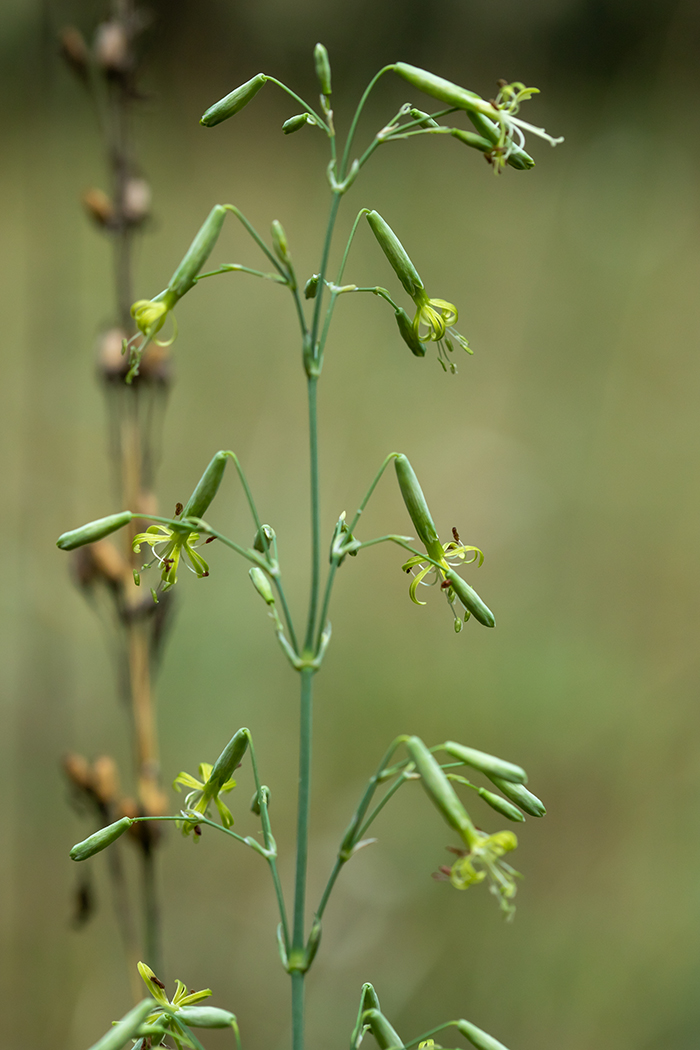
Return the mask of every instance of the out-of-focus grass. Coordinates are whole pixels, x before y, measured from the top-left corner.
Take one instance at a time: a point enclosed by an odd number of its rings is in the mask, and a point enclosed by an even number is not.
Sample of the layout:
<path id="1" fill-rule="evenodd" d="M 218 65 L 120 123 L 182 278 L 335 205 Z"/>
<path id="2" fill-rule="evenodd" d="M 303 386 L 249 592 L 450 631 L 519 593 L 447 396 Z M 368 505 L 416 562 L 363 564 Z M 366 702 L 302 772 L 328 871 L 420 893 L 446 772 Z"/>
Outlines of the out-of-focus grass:
<path id="1" fill-rule="evenodd" d="M 399 732 L 417 732 L 432 743 L 450 736 L 523 763 L 550 813 L 522 828 L 516 864 L 525 874 L 515 925 L 504 925 L 484 888 L 461 894 L 430 879 L 450 838 L 413 784 L 377 822 L 378 844 L 352 860 L 326 916 L 320 965 L 309 977 L 310 1045 L 343 1045 L 353 1022 L 360 983 L 373 980 L 395 1025 L 408 1038 L 447 1017 L 466 1016 L 517 1049 L 690 1050 L 697 1026 L 698 850 L 697 600 L 698 304 L 697 150 L 651 112 L 620 117 L 621 107 L 558 97 L 547 122 L 568 140 L 558 151 L 536 145 L 537 170 L 494 179 L 481 160 L 450 140 L 386 148 L 346 201 L 341 230 L 364 204 L 378 209 L 402 236 L 432 294 L 455 301 L 475 355 L 445 377 L 432 356 L 417 362 L 399 340 L 391 312 L 371 297 L 340 300 L 321 391 L 324 534 L 342 509 L 352 511 L 386 451 L 402 450 L 412 458 L 443 535 L 453 526 L 487 553 L 485 565 L 468 576 L 498 615 L 493 633 L 471 623 L 459 637 L 437 592 L 422 610 L 410 605 L 400 551 L 376 547 L 342 566 L 332 612 L 334 638 L 318 686 L 311 900 L 319 892 L 354 802 L 386 743 Z M 85 829 L 67 807 L 57 761 L 67 748 L 128 758 L 126 722 L 116 702 L 100 628 L 67 581 L 67 559 L 52 546 L 58 532 L 113 509 L 104 462 L 103 412 L 93 377 L 91 344 L 110 311 L 107 249 L 79 214 L 75 193 L 100 178 L 98 154 L 80 122 L 58 107 L 10 140 L 0 186 L 5 207 L 3 419 L 6 523 L 2 627 L 5 790 L 2 913 L 11 1046 L 85 1047 L 129 1001 L 102 858 L 94 860 L 101 914 L 80 936 L 67 926 L 74 869 L 66 854 Z M 234 448 L 244 463 L 263 514 L 276 528 L 295 611 L 304 607 L 308 558 L 304 391 L 291 307 L 283 290 L 234 274 L 198 287 L 178 308 L 177 379 L 167 419 L 159 493 L 164 509 L 186 496 L 214 449 Z M 180 609 L 159 687 L 164 780 L 213 756 L 239 725 L 253 729 L 288 884 L 295 788 L 296 681 L 281 656 L 242 562 L 211 547 L 212 576 L 179 584 Z M 156 189 L 156 229 L 138 251 L 139 296 L 160 290 L 212 202 L 235 201 L 262 230 L 279 217 L 301 274 L 316 266 L 327 202 L 321 141 L 281 137 L 279 103 L 264 96 L 236 125 L 205 132 L 166 112 L 150 123 L 143 158 Z M 237 1011 L 247 1045 L 284 1045 L 288 991 L 275 954 L 273 901 L 261 861 L 207 835 L 196 849 L 172 832 L 161 860 L 168 978 L 215 988 L 215 1002 Z M 387 475 L 362 523 L 361 536 L 410 529 L 392 475 Z M 368 232 L 360 231 L 346 278 L 392 286 L 393 276 Z M 232 476 L 209 517 L 225 532 L 249 543 L 251 526 Z M 214 258 L 257 265 L 256 252 L 231 221 Z M 232 804 L 240 828 L 251 828 L 249 777 L 245 770 Z M 476 819 L 497 828 L 489 810 Z"/>

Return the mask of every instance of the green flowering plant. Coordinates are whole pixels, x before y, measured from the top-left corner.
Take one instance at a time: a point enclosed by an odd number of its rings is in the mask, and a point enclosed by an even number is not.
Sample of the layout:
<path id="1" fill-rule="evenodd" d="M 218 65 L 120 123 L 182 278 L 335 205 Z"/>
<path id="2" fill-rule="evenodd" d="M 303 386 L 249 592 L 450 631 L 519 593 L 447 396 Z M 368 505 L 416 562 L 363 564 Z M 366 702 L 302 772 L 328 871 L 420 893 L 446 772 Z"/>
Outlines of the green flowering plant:
<path id="1" fill-rule="evenodd" d="M 456 330 L 457 308 L 445 299 L 431 298 L 402 242 L 377 210 L 362 207 L 353 222 L 336 276 L 329 277 L 330 253 L 340 205 L 375 151 L 389 142 L 445 133 L 485 155 L 496 171 L 532 169 L 534 162 L 524 149 L 526 129 L 553 144 L 558 141 L 519 118 L 520 105 L 537 92 L 519 83 L 503 84 L 495 101 L 401 61 L 384 67 L 370 82 L 355 111 L 342 148 L 338 144 L 332 101 L 330 60 L 320 43 L 313 54 L 320 90 L 318 111 L 274 76 L 260 73 L 208 108 L 200 122 L 207 128 L 218 126 L 250 104 L 265 85 L 278 86 L 301 110 L 283 123 L 285 136 L 309 128 L 327 137 L 331 153 L 325 173 L 332 201 L 320 260 L 305 280 L 298 277 L 284 227 L 275 219 L 267 241 L 234 204 L 215 204 L 163 293 L 132 305 L 137 331 L 127 343 L 131 359 L 127 382 L 136 378 L 144 348 L 156 337 L 178 300 L 205 278 L 243 272 L 284 288 L 291 294 L 299 327 L 300 359 L 307 383 L 311 493 L 310 532 L 312 553 L 309 603 L 302 623 L 291 614 L 275 531 L 262 521 L 242 467 L 233 451 L 216 452 L 188 501 L 171 520 L 132 509 L 91 522 L 60 537 L 58 547 L 70 550 L 115 532 L 137 518 L 155 522 L 133 537 L 134 551 L 147 544 L 161 570 L 161 590 L 173 588 L 183 556 L 200 579 L 209 575 L 209 565 L 198 552 L 198 544 L 214 539 L 249 563 L 249 577 L 274 625 L 274 632 L 300 683 L 300 738 L 295 880 L 292 901 L 288 902 L 277 868 L 277 849 L 269 814 L 270 790 L 261 780 L 250 730 L 239 728 L 213 765 L 200 763 L 198 778 L 182 771 L 174 780 L 174 790 L 188 790 L 180 813 L 126 816 L 74 847 L 73 860 L 84 861 L 103 850 L 134 825 L 152 820 L 175 821 L 186 836 L 215 830 L 262 857 L 268 865 L 279 914 L 277 937 L 280 959 L 292 982 L 292 1050 L 305 1050 L 305 977 L 319 953 L 323 918 L 338 877 L 354 854 L 374 841 L 367 832 L 404 784 L 419 783 L 434 810 L 459 838 L 455 862 L 438 873 L 459 890 L 486 883 L 509 919 L 513 915 L 517 873 L 504 858 L 518 846 L 512 831 L 480 831 L 456 788 L 474 790 L 487 808 L 515 822 L 544 815 L 544 806 L 525 786 L 528 777 L 520 766 L 454 741 L 429 747 L 418 735 L 398 735 L 379 762 L 341 839 L 332 868 L 309 922 L 307 892 L 314 682 L 332 638 L 329 612 L 338 570 L 370 545 L 392 543 L 410 553 L 402 568 L 413 575 L 408 594 L 419 605 L 418 586 L 438 583 L 452 611 L 457 632 L 470 617 L 490 629 L 496 625 L 493 613 L 457 570 L 483 562 L 482 549 L 462 542 L 455 528 L 448 543 L 441 541 L 422 488 L 406 455 L 394 451 L 386 457 L 353 516 L 340 513 L 330 539 L 329 561 L 324 580 L 320 510 L 318 387 L 338 296 L 368 292 L 392 307 L 401 337 L 415 358 L 425 357 L 427 343 L 435 343 L 442 368 L 455 372 L 451 357 L 455 344 L 471 354 L 467 341 Z M 216 1028 L 216 1017 L 198 1004 L 210 991 L 188 993 L 180 981 L 171 1001 L 147 962 L 138 966 L 155 1004 L 151 1014 L 122 1018 L 120 1033 L 129 1030 L 144 1050 L 149 1040 L 172 1036 L 176 1046 L 199 1047 L 188 1022 Z M 479 1050 L 503 1050 L 501 1043 L 467 1020 L 451 1021 L 405 1043 L 382 1012 L 374 987 L 364 984 L 351 1047 L 355 1050 L 368 1030 L 383 1050 L 434 1045 L 432 1035 L 451 1024 Z M 359 122 L 370 93 L 387 72 L 439 101 L 440 109 L 427 114 L 407 102 L 377 132 L 362 152 L 354 149 Z M 353 242 L 363 217 L 416 310 L 412 319 L 382 286 L 343 283 Z M 358 533 L 359 520 L 389 464 L 393 462 L 401 497 L 418 540 L 396 533 L 364 539 Z M 224 535 L 202 517 L 214 502 L 228 459 L 234 460 L 252 521 L 253 541 L 250 547 Z M 224 263 L 201 272 L 217 243 L 227 213 L 234 215 L 273 268 L 267 273 L 243 263 Z M 249 761 L 256 789 L 250 807 L 260 824 L 261 839 L 234 831 L 232 813 L 220 797 L 234 788 L 233 772 Z M 488 778 L 490 787 L 475 784 L 454 769 L 467 767 Z M 439 122 L 451 115 L 468 117 L 475 131 Z M 219 811 L 221 824 L 208 817 L 212 801 Z"/>

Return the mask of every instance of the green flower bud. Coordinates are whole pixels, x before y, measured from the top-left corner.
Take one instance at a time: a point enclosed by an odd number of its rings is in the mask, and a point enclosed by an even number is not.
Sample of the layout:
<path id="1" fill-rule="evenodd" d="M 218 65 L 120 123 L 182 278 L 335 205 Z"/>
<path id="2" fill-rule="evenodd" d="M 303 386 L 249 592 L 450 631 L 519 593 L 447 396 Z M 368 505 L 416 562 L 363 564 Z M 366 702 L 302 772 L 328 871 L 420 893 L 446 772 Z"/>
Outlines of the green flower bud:
<path id="1" fill-rule="evenodd" d="M 492 808 L 510 820 L 517 822 L 521 822 L 525 819 L 523 815 L 517 807 L 508 801 L 493 793 L 484 788 L 479 788 L 478 793 L 483 800 Z"/>
<path id="2" fill-rule="evenodd" d="M 321 43 L 317 43 L 314 50 L 314 57 L 316 74 L 320 84 L 322 95 L 331 96 L 331 71 L 327 49 Z"/>
<path id="3" fill-rule="evenodd" d="M 443 549 L 439 542 L 437 531 L 426 502 L 424 495 L 409 461 L 404 454 L 399 454 L 394 461 L 397 478 L 404 501 L 410 517 L 421 541 L 425 546 L 430 556 L 438 560 L 443 559 Z"/>
<path id="4" fill-rule="evenodd" d="M 534 817 L 543 817 L 546 813 L 546 808 L 540 799 L 523 786 L 509 781 L 497 776 L 487 774 L 492 782 L 510 799 L 524 810 L 525 812 Z"/>
<path id="5" fill-rule="evenodd" d="M 412 320 L 403 308 L 398 308 L 395 312 L 396 321 L 401 335 L 404 341 L 408 346 L 413 354 L 418 357 L 424 357 L 426 353 L 426 346 L 418 337 Z"/>
<path id="6" fill-rule="evenodd" d="M 373 1008 L 380 1011 L 380 1003 L 375 990 L 372 984 L 367 982 L 362 985 L 361 1004 L 362 1007 L 368 1009 Z"/>
<path id="7" fill-rule="evenodd" d="M 86 524 L 80 528 L 63 533 L 57 541 L 57 547 L 62 550 L 72 550 L 76 548 L 102 539 L 121 528 L 132 520 L 133 515 L 129 510 L 120 513 L 111 515 Z"/>
<path id="8" fill-rule="evenodd" d="M 226 209 L 221 205 L 215 205 L 204 222 L 191 244 L 186 254 L 170 280 L 165 298 L 168 308 L 172 310 L 172 305 L 194 285 L 195 279 L 209 256 L 215 245 L 219 235 L 226 215 Z M 168 293 L 177 298 L 171 304 L 168 300 Z"/>
<path id="9" fill-rule="evenodd" d="M 363 1024 L 368 1025 L 377 1043 L 381 1050 L 397 1050 L 405 1045 L 384 1015 L 377 1009 L 373 1008 L 366 1011 L 363 1015 Z"/>
<path id="10" fill-rule="evenodd" d="M 287 240 L 285 232 L 281 224 L 278 220 L 273 220 L 271 229 L 274 252 L 283 263 L 288 263 L 290 259 Z"/>
<path id="11" fill-rule="evenodd" d="M 467 1039 L 479 1050 L 509 1050 L 502 1043 L 476 1026 L 465 1020 L 459 1020 L 456 1025 L 461 1034 Z"/>
<path id="12" fill-rule="evenodd" d="M 254 586 L 257 591 L 268 605 L 275 605 L 275 600 L 271 585 L 265 572 L 260 567 L 252 567 L 249 571 L 249 575 Z"/>
<path id="13" fill-rule="evenodd" d="M 400 62 L 394 65 L 394 71 L 400 76 L 418 89 L 446 104 L 460 109 L 493 115 L 494 107 L 475 93 L 420 68 Z"/>
<path id="14" fill-rule="evenodd" d="M 495 627 L 495 619 L 492 613 L 479 596 L 462 578 L 454 569 L 445 569 L 445 576 L 461 602 L 468 611 L 483 625 L 489 627 Z"/>
<path id="15" fill-rule="evenodd" d="M 418 126 L 422 128 L 436 128 L 440 126 L 438 122 L 428 114 L 416 108 L 411 108 L 410 115 L 413 120 L 419 121 Z"/>
<path id="16" fill-rule="evenodd" d="M 304 289 L 304 295 L 306 299 L 314 299 L 317 294 L 319 283 L 319 275 L 313 275 L 306 283 Z"/>
<path id="17" fill-rule="evenodd" d="M 182 1021 L 190 1027 L 214 1029 L 232 1027 L 236 1026 L 236 1015 L 226 1010 L 214 1007 L 194 1005 L 191 1006 L 183 1006 L 178 1009 L 176 1015 L 177 1019 Z"/>
<path id="18" fill-rule="evenodd" d="M 256 534 L 253 545 L 255 550 L 261 553 L 266 554 L 276 536 L 274 529 L 269 524 L 263 524 Z"/>
<path id="19" fill-rule="evenodd" d="M 256 791 L 251 800 L 250 809 L 255 815 L 260 816 L 261 814 L 261 803 L 264 803 L 265 806 L 269 806 L 270 794 L 269 788 L 265 785 L 261 785 L 260 792 Z"/>
<path id="20" fill-rule="evenodd" d="M 89 1050 L 122 1050 L 125 1044 L 136 1037 L 145 1019 L 152 1011 L 155 1004 L 153 998 L 146 998 L 134 1007 L 100 1039 L 92 1046 Z"/>
<path id="21" fill-rule="evenodd" d="M 70 858 L 75 861 L 83 861 L 100 852 L 119 838 L 134 822 L 130 817 L 124 817 L 119 820 L 105 827 L 74 846 L 70 852 Z"/>
<path id="22" fill-rule="evenodd" d="M 424 288 L 423 282 L 403 246 L 391 228 L 376 211 L 370 211 L 367 215 L 367 220 L 381 248 L 409 296 L 414 299 Z"/>
<path id="23" fill-rule="evenodd" d="M 314 124 L 316 123 L 310 114 L 302 113 L 289 118 L 283 123 L 282 128 L 284 134 L 286 135 L 295 133 L 308 123 Z"/>
<path id="24" fill-rule="evenodd" d="M 426 792 L 447 823 L 462 836 L 467 845 L 471 846 L 475 837 L 475 829 L 465 809 L 447 777 L 438 762 L 420 738 L 413 736 L 406 741 L 405 746 L 421 778 L 421 782 Z"/>
<path id="25" fill-rule="evenodd" d="M 201 518 L 209 507 L 217 492 L 222 479 L 229 455 L 227 451 L 219 451 L 213 457 L 189 499 L 182 513 L 182 518 L 192 517 Z"/>
<path id="26" fill-rule="evenodd" d="M 208 108 L 200 120 L 200 124 L 209 127 L 213 127 L 239 112 L 250 102 L 268 79 L 264 74 L 260 73 Z"/>
<path id="27" fill-rule="evenodd" d="M 231 739 L 215 762 L 210 775 L 203 789 L 203 798 L 211 799 L 219 792 L 225 783 L 229 780 L 240 763 L 247 749 L 249 740 L 249 734 L 247 728 L 241 728 Z"/>
<path id="28" fill-rule="evenodd" d="M 451 132 L 452 136 L 467 145 L 477 149 L 484 153 L 489 153 L 493 148 L 493 143 L 480 135 L 457 128 L 453 128 Z"/>
<path id="29" fill-rule="evenodd" d="M 518 766 L 478 750 L 464 746 L 455 742 L 449 741 L 444 744 L 443 749 L 465 764 L 470 766 L 490 777 L 495 776 L 517 784 L 527 784 L 527 776 L 524 770 Z"/>

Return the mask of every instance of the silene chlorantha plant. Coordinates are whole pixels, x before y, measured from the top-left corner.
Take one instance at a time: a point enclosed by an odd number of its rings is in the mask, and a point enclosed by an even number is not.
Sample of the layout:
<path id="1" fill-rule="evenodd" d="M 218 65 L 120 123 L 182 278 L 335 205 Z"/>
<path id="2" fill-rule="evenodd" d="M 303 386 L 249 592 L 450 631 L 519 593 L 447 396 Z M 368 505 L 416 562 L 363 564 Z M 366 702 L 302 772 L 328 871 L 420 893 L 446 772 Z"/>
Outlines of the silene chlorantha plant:
<path id="1" fill-rule="evenodd" d="M 210 573 L 200 548 L 215 539 L 250 563 L 250 580 L 267 608 L 277 640 L 300 681 L 300 747 L 295 882 L 290 904 L 278 872 L 276 846 L 268 811 L 269 789 L 261 780 L 250 729 L 239 728 L 213 764 L 201 763 L 198 777 L 181 771 L 173 786 L 188 789 L 179 812 L 165 816 L 125 816 L 73 847 L 70 856 L 81 863 L 104 849 L 140 820 L 174 821 L 193 840 L 212 829 L 260 855 L 268 865 L 279 912 L 277 935 L 281 963 L 291 978 L 292 1050 L 304 1048 L 304 983 L 319 948 L 324 913 L 340 871 L 358 850 L 374 841 L 367 835 L 377 815 L 406 782 L 417 781 L 454 836 L 448 848 L 454 859 L 434 874 L 461 891 L 484 882 L 508 919 L 512 917 L 519 873 L 509 864 L 518 839 L 499 822 L 544 816 L 544 805 L 526 788 L 527 776 L 520 766 L 451 740 L 430 747 L 415 735 L 400 735 L 386 748 L 340 841 L 334 866 L 308 923 L 306 891 L 308 853 L 313 685 L 331 637 L 329 610 L 336 573 L 348 557 L 378 543 L 394 543 L 409 552 L 402 569 L 413 576 L 408 593 L 416 603 L 422 586 L 435 584 L 447 600 L 457 633 L 471 617 L 487 628 L 496 625 L 491 610 L 458 570 L 482 563 L 480 549 L 462 542 L 455 529 L 447 543 L 440 539 L 420 484 L 405 454 L 388 454 L 350 522 L 342 512 L 330 539 L 330 564 L 323 581 L 317 418 L 317 390 L 334 308 L 340 295 L 370 293 L 383 299 L 394 312 L 399 336 L 416 357 L 424 357 L 433 342 L 442 368 L 454 373 L 456 349 L 472 352 L 457 328 L 458 307 L 430 294 L 405 248 L 385 218 L 369 208 L 361 208 L 352 223 L 336 277 L 329 276 L 329 261 L 340 203 L 374 152 L 383 144 L 422 136 L 447 135 L 483 154 L 497 175 L 507 167 L 525 171 L 535 164 L 524 148 L 526 130 L 553 144 L 560 142 L 518 117 L 520 104 L 537 90 L 501 81 L 498 96 L 489 102 L 473 92 L 422 69 L 400 62 L 381 68 L 362 95 L 341 150 L 338 146 L 331 102 L 331 72 L 327 51 L 320 43 L 313 52 L 321 97 L 318 111 L 274 77 L 260 73 L 206 110 L 200 124 L 212 128 L 238 113 L 269 82 L 293 98 L 300 111 L 283 123 L 285 135 L 309 127 L 329 140 L 330 213 L 318 267 L 305 281 L 298 278 L 282 224 L 274 220 L 269 244 L 233 204 L 215 204 L 163 292 L 132 304 L 136 334 L 123 345 L 131 363 L 126 382 L 136 377 L 145 348 L 158 337 L 179 300 L 204 278 L 240 271 L 284 287 L 292 294 L 300 329 L 301 363 L 307 377 L 311 492 L 311 579 L 307 616 L 303 628 L 293 621 L 285 593 L 275 530 L 260 517 L 241 464 L 233 451 L 216 452 L 185 506 L 179 504 L 172 519 L 126 509 L 61 535 L 57 545 L 65 551 L 100 540 L 136 519 L 153 522 L 135 536 L 134 549 L 145 554 L 144 570 L 156 566 L 161 578 L 152 589 L 153 600 L 176 583 L 183 563 L 201 579 Z M 202 1003 L 210 991 L 188 992 L 179 980 L 173 999 L 146 962 L 138 966 L 149 995 L 111 1028 L 92 1050 L 165 1046 L 201 1048 L 193 1029 L 228 1027 L 239 1041 L 235 1014 Z M 368 1030 L 382 1050 L 437 1046 L 432 1037 L 451 1026 L 478 1050 L 503 1050 L 503 1044 L 468 1020 L 450 1020 L 406 1042 L 385 1017 L 373 986 L 364 984 L 350 1046 L 356 1050 Z M 401 533 L 362 539 L 355 534 L 362 514 L 385 469 L 392 464 L 416 539 Z M 354 148 L 359 119 L 371 91 L 388 72 L 402 78 L 412 95 L 426 94 L 433 103 L 433 113 L 406 102 L 359 153 Z M 398 282 L 412 303 L 401 305 L 395 298 L 399 289 L 343 283 L 352 242 L 364 218 L 390 266 L 387 275 Z M 230 459 L 234 463 L 252 519 L 252 545 L 226 537 L 206 519 Z M 228 262 L 203 272 L 228 213 L 236 217 L 265 258 L 268 270 Z M 234 770 L 249 760 L 256 787 L 251 808 L 260 819 L 261 840 L 233 831 L 234 817 L 220 796 L 234 789 Z M 479 830 L 456 789 L 474 790 L 496 815 L 494 832 Z M 466 117 L 472 128 L 457 126 Z"/>

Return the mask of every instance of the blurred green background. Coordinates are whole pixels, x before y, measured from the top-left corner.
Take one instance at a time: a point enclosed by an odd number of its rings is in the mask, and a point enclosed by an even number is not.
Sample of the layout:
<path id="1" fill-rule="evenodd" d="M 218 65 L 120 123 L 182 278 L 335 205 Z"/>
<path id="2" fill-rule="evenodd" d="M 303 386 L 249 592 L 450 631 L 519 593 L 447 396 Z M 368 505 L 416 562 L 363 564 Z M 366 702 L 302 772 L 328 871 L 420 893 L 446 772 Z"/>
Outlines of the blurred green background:
<path id="1" fill-rule="evenodd" d="M 309 95 L 315 92 L 311 51 L 318 38 L 330 47 L 340 125 L 357 93 L 380 65 L 398 58 L 432 68 L 490 97 L 498 76 L 536 84 L 544 92 L 522 115 L 567 139 L 557 150 L 531 139 L 537 169 L 495 179 L 478 155 L 440 138 L 381 149 L 344 203 L 341 232 L 361 206 L 377 207 L 400 233 L 432 294 L 456 302 L 475 355 L 446 377 L 431 354 L 415 361 L 398 338 L 391 312 L 373 298 L 340 300 L 321 387 L 324 534 L 342 509 L 352 511 L 385 453 L 396 448 L 411 456 L 444 536 L 453 525 L 486 552 L 485 565 L 468 576 L 498 616 L 495 632 L 471 622 L 459 637 L 437 592 L 421 610 L 410 604 L 398 550 L 378 547 L 342 567 L 332 610 L 334 637 L 317 689 L 311 893 L 318 894 L 354 803 L 387 742 L 400 732 L 457 739 L 524 764 L 549 814 L 523 826 L 516 864 L 524 874 L 514 925 L 504 924 L 484 887 L 461 894 L 430 879 L 450 838 L 416 786 L 406 786 L 377 824 L 378 845 L 360 853 L 343 874 L 327 914 L 321 954 L 309 980 L 310 1047 L 347 1045 L 362 981 L 374 981 L 388 1015 L 406 1039 L 449 1017 L 466 1016 L 516 1050 L 695 1050 L 700 1023 L 698 611 L 699 322 L 698 119 L 694 106 L 700 11 L 690 0 L 503 0 L 318 1 L 155 1 L 138 148 L 155 194 L 155 219 L 136 256 L 139 296 L 160 290 L 213 202 L 233 201 L 264 231 L 279 217 L 301 273 L 316 268 L 327 207 L 324 141 L 310 131 L 286 140 L 278 128 L 294 110 L 270 87 L 235 122 L 207 132 L 196 123 L 204 107 L 262 68 Z M 5 0 L 0 8 L 3 373 L 0 419 L 6 516 L 1 617 L 3 845 L 0 855 L 4 1047 L 83 1050 L 130 1001 L 103 858 L 93 861 L 100 908 L 80 934 L 69 925 L 76 874 L 66 852 L 88 829 L 70 809 L 59 766 L 64 752 L 111 753 L 128 767 L 128 726 L 116 697 L 103 632 L 69 581 L 67 559 L 52 545 L 59 532 L 114 509 L 105 464 L 105 406 L 94 375 L 94 342 L 112 312 L 109 247 L 81 213 L 79 194 L 106 181 L 90 106 L 56 58 L 55 33 L 68 22 L 90 34 L 104 6 L 85 0 Z M 282 290 L 231 274 L 203 285 L 178 307 L 177 378 L 167 415 L 158 490 L 164 508 L 186 497 L 214 449 L 234 448 L 244 463 L 265 519 L 276 526 L 295 610 L 305 603 L 307 495 L 304 389 L 291 305 Z M 296 775 L 297 683 L 277 647 L 242 563 L 211 547 L 212 576 L 181 581 L 178 616 L 158 688 L 164 781 L 214 755 L 239 725 L 251 726 L 271 799 L 284 879 L 289 885 Z M 215 1002 L 238 1013 L 246 1048 L 287 1046 L 287 979 L 277 962 L 272 894 L 261 859 L 208 836 L 196 847 L 171 833 L 161 859 L 167 981 L 214 988 Z M 365 518 L 362 536 L 410 529 L 392 476 L 386 476 Z M 346 279 L 393 286 L 385 261 L 365 228 L 358 236 Z M 222 530 L 248 544 L 251 530 L 232 475 L 209 516 Z M 367 140 L 406 97 L 405 86 L 386 79 L 363 126 Z M 260 265 L 255 251 L 231 222 L 214 259 Z M 248 773 L 232 800 L 240 830 L 253 831 Z"/>

